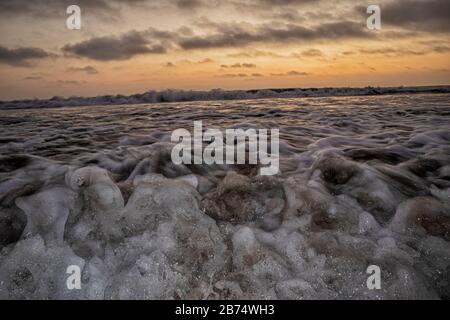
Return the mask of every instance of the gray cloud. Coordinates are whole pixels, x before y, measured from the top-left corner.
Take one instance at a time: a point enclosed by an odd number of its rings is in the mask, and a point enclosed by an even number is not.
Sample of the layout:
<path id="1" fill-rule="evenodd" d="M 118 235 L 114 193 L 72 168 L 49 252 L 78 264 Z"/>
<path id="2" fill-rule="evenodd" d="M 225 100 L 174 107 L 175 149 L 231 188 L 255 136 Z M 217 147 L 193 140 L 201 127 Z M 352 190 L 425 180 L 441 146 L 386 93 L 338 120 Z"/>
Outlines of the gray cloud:
<path id="1" fill-rule="evenodd" d="M 450 52 L 450 47 L 446 46 L 439 45 L 420 49 L 412 49 L 396 48 L 386 47 L 382 48 L 362 49 L 359 50 L 360 53 L 371 55 L 381 55 L 389 57 L 397 57 L 411 55 L 418 55 L 416 56 L 424 55 L 432 53 L 446 53 Z"/>
<path id="2" fill-rule="evenodd" d="M 23 47 L 12 49 L 7 48 L 0 45 L 0 63 L 7 64 L 13 66 L 28 67 L 32 66 L 32 61 L 45 58 L 46 58 L 52 55 L 42 49 L 33 47 Z"/>
<path id="3" fill-rule="evenodd" d="M 266 9 L 273 10 L 274 8 L 281 7 L 283 8 L 288 7 L 300 7 L 306 5 L 313 4 L 317 4 L 320 0 L 242 0 L 238 1 L 227 1 L 234 4 L 237 8 L 241 8 L 242 4 L 247 7 L 252 7 L 255 9 Z M 226 0 L 222 2 L 227 2 Z"/>
<path id="4" fill-rule="evenodd" d="M 69 71 L 78 72 L 85 72 L 85 73 L 93 75 L 93 74 L 97 74 L 99 73 L 97 69 L 92 66 L 88 66 L 90 65 L 83 67 L 72 67 L 68 69 Z"/>
<path id="5" fill-rule="evenodd" d="M 374 55 L 378 54 L 386 56 L 394 56 L 415 55 L 422 55 L 426 53 L 426 51 L 416 50 L 405 49 L 385 48 L 377 48 L 375 49 L 362 49 L 361 48 L 360 53 L 367 54 L 374 54 Z"/>
<path id="6" fill-rule="evenodd" d="M 437 46 L 436 45 L 433 49 L 435 52 L 440 53 L 446 53 L 450 52 L 450 47 L 441 45 Z"/>
<path id="7" fill-rule="evenodd" d="M 173 8 L 181 10 L 191 10 L 199 8 L 211 6 L 213 1 L 193 0 L 75 0 L 0 0 L 0 15 L 7 17 L 20 15 L 25 16 L 48 17 L 58 17 L 66 15 L 65 11 L 68 6 L 74 4 L 79 5 L 83 12 L 97 16 L 108 17 L 113 19 L 121 15 L 121 7 L 143 7 L 148 9 L 161 8 Z M 214 1 L 214 4 L 220 3 L 218 1 Z"/>
<path id="8" fill-rule="evenodd" d="M 64 53 L 101 61 L 120 60 L 128 59 L 141 54 L 162 54 L 171 49 L 189 50 L 223 48 L 246 47 L 256 43 L 308 43 L 314 41 L 343 41 L 349 39 L 386 39 L 392 32 L 396 32 L 395 37 L 400 38 L 402 30 L 393 30 L 383 33 L 370 32 L 361 21 L 349 21 L 345 20 L 323 23 L 312 26 L 297 23 L 285 22 L 252 24 L 248 23 L 226 22 L 213 22 L 205 18 L 198 20 L 193 26 L 202 28 L 202 35 L 185 26 L 174 31 L 160 30 L 152 28 L 142 31 L 131 31 L 118 36 L 95 37 L 78 43 L 65 45 L 62 49 Z M 388 2 L 382 8 L 382 19 L 388 23 L 395 23 L 399 25 L 408 25 L 417 13 L 417 9 L 408 8 L 420 1 L 419 9 L 425 6 L 420 0 L 406 0 L 404 1 Z M 444 15 L 437 8 L 439 3 L 445 9 L 450 1 L 436 0 L 429 0 L 431 4 L 418 19 L 423 23 L 427 21 L 429 27 L 433 25 L 448 26 L 448 19 L 444 19 Z M 252 0 L 245 3 L 267 5 L 301 5 L 304 1 L 288 0 Z M 170 5 L 191 7 L 200 6 L 205 2 L 201 0 L 171 0 Z M 318 57 L 324 54 L 315 48 L 298 53 L 298 57 Z M 270 54 L 277 56 L 281 55 L 259 51 L 253 51 L 248 57 Z M 125 4 L 137 4 L 148 3 L 144 0 L 128 0 Z M 107 6 L 103 0 L 97 4 L 98 8 Z M 362 7 L 357 7 L 361 15 L 366 12 Z M 402 15 L 401 8 L 405 9 L 406 14 Z M 402 6 L 405 1 L 410 6 Z M 245 53 L 239 55 L 244 58 Z M 314 1 L 305 1 L 312 4 Z M 113 4 L 118 0 L 112 0 Z M 12 3 L 8 0 L 5 3 Z M 222 66 L 226 68 L 231 66 Z"/>
<path id="9" fill-rule="evenodd" d="M 97 37 L 75 44 L 70 44 L 66 45 L 61 49 L 66 53 L 73 54 L 79 56 L 101 61 L 118 60 L 124 60 L 140 54 L 160 54 L 166 52 L 166 48 L 159 44 L 151 43 L 144 33 L 135 31 L 131 31 L 118 37 L 114 36 Z"/>
<path id="10" fill-rule="evenodd" d="M 193 61 L 186 59 L 185 59 L 180 62 L 187 64 L 194 65 L 199 65 L 213 63 L 214 61 L 213 59 L 209 58 L 204 58 L 204 59 L 197 61 Z"/>
<path id="11" fill-rule="evenodd" d="M 301 52 L 301 55 L 305 57 L 319 57 L 324 55 L 323 52 L 317 49 L 309 49 Z"/>
<path id="12" fill-rule="evenodd" d="M 178 45 L 184 49 L 200 49 L 243 46 L 258 42 L 267 42 L 306 41 L 321 40 L 325 39 L 330 40 L 336 40 L 352 38 L 372 38 L 374 34 L 368 32 L 361 24 L 348 21 L 342 21 L 340 22 L 326 23 L 313 28 L 304 27 L 300 25 L 288 23 L 279 28 L 276 28 L 268 24 L 258 25 L 251 28 L 242 25 L 234 24 L 225 24 L 221 25 L 213 24 L 211 25 L 217 29 L 216 33 L 204 36 L 194 36 L 180 39 Z"/>
<path id="13" fill-rule="evenodd" d="M 117 13 L 117 9 L 124 5 L 128 5 L 129 6 L 141 4 L 149 1 L 145 0 L 75 0 L 77 1 L 69 0 L 0 0 L 0 14 L 4 16 L 17 15 L 32 15 L 49 17 L 52 16 L 65 15 L 66 8 L 70 5 L 75 4 L 80 6 L 83 11 L 93 11 L 96 13 L 102 12 L 106 14 L 112 14 Z"/>
<path id="14" fill-rule="evenodd" d="M 205 3 L 201 0 L 176 0 L 175 3 L 176 6 L 182 9 L 196 9 L 205 5 Z"/>
<path id="15" fill-rule="evenodd" d="M 309 75 L 308 73 L 304 72 L 299 72 L 294 70 L 283 73 L 272 73 L 269 75 L 274 76 L 304 76 Z"/>
<path id="16" fill-rule="evenodd" d="M 323 52 L 317 49 L 308 49 L 298 53 L 291 53 L 289 57 L 301 59 L 305 58 L 322 57 L 324 56 Z"/>
<path id="17" fill-rule="evenodd" d="M 187 32 L 186 27 L 173 31 L 165 31 L 152 28 L 142 31 L 130 31 L 118 36 L 109 36 L 92 38 L 79 43 L 65 45 L 62 49 L 65 53 L 101 61 L 118 60 L 128 59 L 140 54 L 162 54 L 172 47 L 186 50 L 246 46 L 253 43 L 262 42 L 296 42 L 320 40 L 341 40 L 355 38 L 369 38 L 374 37 L 374 33 L 368 33 L 364 27 L 357 23 L 346 21 L 322 24 L 313 28 L 307 28 L 300 25 L 289 23 L 274 27 L 270 24 L 253 25 L 245 23 L 214 23 L 207 20 L 201 23 L 208 30 L 214 31 L 206 35 L 197 35 L 191 31 Z M 238 67 L 253 67 L 249 63 Z"/>
<path id="18" fill-rule="evenodd" d="M 244 73 L 238 73 L 236 74 L 224 74 L 219 76 L 219 77 L 232 78 L 241 78 L 248 77 L 248 75 Z"/>
<path id="19" fill-rule="evenodd" d="M 366 17 L 366 5 L 356 5 L 355 11 L 351 11 L 354 1 L 347 0 L 336 4 L 337 9 L 333 13 L 327 12 L 318 12 L 318 8 L 326 1 L 312 0 L 219 0 L 93 0 L 0 0 L 0 15 L 6 18 L 21 15 L 43 16 L 48 18 L 65 16 L 65 10 L 67 6 L 74 3 L 80 6 L 85 13 L 97 16 L 104 16 L 109 17 L 111 21 L 115 21 L 115 17 L 120 16 L 124 7 L 135 7 L 149 9 L 157 8 L 168 11 L 206 9 L 216 9 L 220 7 L 232 7 L 239 11 L 246 10 L 252 14 L 257 11 L 265 13 L 269 17 L 281 22 L 290 21 L 300 23 L 318 21 L 337 21 L 346 19 L 361 18 L 359 22 L 363 23 Z M 424 31 L 450 31 L 450 19 L 447 18 L 450 11 L 450 0 L 393 0 L 391 1 L 381 1 L 382 15 L 382 22 L 386 24 L 416 30 L 417 26 Z"/>

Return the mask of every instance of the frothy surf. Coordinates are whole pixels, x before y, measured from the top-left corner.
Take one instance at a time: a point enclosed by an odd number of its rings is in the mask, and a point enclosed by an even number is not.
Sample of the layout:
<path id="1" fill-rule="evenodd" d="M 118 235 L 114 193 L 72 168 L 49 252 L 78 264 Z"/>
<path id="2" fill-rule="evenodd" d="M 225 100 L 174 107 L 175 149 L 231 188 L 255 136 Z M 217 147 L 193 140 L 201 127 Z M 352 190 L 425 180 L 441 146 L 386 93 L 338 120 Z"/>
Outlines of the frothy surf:
<path id="1" fill-rule="evenodd" d="M 407 299 L 450 298 L 450 102 L 448 93 L 369 97 L 338 97 L 247 100 L 97 107 L 77 107 L 40 110 L 2 110 L 0 121 L 0 298 L 79 299 L 216 299 L 312 299 L 316 298 Z M 175 165 L 171 160 L 170 131 L 179 128 L 191 128 L 194 120 L 201 120 L 206 128 L 278 128 L 280 133 L 280 174 L 273 176 L 259 176 L 255 165 Z M 81 290 L 69 290 L 66 285 L 68 265 L 79 265 L 82 271 Z M 368 265 L 378 265 L 382 272 L 381 290 L 369 290 L 366 285 Z"/>

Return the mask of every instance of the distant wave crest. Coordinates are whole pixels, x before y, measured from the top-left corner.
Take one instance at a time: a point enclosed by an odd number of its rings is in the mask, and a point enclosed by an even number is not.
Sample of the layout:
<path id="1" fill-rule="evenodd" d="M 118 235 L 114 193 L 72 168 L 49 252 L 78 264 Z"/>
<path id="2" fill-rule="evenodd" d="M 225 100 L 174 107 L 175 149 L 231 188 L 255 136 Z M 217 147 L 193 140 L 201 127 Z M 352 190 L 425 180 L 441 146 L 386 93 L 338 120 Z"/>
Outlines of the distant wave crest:
<path id="1" fill-rule="evenodd" d="M 0 101 L 0 109 L 37 108 L 100 105 L 114 105 L 129 104 L 152 103 L 197 101 L 233 100 L 274 98 L 324 97 L 325 96 L 354 96 L 373 95 L 425 93 L 450 93 L 450 86 L 416 87 L 369 87 L 362 88 L 353 88 L 349 87 L 335 88 L 293 88 L 271 89 L 237 90 L 231 90 L 215 89 L 207 91 L 182 90 L 170 89 L 159 91 L 151 90 L 141 94 L 135 94 L 127 96 L 123 95 L 108 95 L 93 97 L 75 97 L 65 98 L 56 96 L 50 99 L 36 99 L 5 101 Z"/>

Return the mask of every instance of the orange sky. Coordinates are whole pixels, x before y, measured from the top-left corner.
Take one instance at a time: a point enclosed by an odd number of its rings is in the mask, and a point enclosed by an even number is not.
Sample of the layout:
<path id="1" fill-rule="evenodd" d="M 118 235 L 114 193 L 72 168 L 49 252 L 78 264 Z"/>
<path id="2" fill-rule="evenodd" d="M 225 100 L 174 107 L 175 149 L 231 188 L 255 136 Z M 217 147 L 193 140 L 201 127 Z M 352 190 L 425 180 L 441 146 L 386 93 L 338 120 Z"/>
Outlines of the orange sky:
<path id="1" fill-rule="evenodd" d="M 127 0 L 68 1 L 60 0 L 3 0 L 0 4 L 0 100 L 22 98 L 45 98 L 55 96 L 90 96 L 106 94 L 127 94 L 168 88 L 187 89 L 210 89 L 214 88 L 235 89 L 285 87 L 431 85 L 450 84 L 450 25 L 448 17 L 450 6 L 448 0 L 378 0 L 381 8 L 382 30 L 370 31 L 366 26 L 365 1 L 258 0 L 231 1 L 199 0 Z M 65 25 L 67 16 L 65 10 L 68 4 L 78 4 L 82 12 L 82 30 L 68 30 Z"/>

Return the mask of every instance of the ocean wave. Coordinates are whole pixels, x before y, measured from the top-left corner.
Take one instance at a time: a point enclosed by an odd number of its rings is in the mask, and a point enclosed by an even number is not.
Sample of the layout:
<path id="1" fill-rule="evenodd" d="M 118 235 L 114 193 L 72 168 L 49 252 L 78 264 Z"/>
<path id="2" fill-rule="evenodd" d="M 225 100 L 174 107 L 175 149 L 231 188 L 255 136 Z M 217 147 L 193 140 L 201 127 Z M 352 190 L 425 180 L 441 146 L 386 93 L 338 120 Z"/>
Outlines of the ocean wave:
<path id="1" fill-rule="evenodd" d="M 49 99 L 18 100 L 8 101 L 0 101 L 0 109 L 47 108 L 73 106 L 95 106 L 153 103 L 172 102 L 203 101 L 237 100 L 252 99 L 283 98 L 317 97 L 332 96 L 354 96 L 375 95 L 398 94 L 437 93 L 450 93 L 450 87 L 445 86 L 427 87 L 376 87 L 354 88 L 349 87 L 335 88 L 291 88 L 269 89 L 239 90 L 229 90 L 215 89 L 207 91 L 181 90 L 171 89 L 160 91 L 151 90 L 141 94 L 135 94 L 127 96 L 123 95 L 109 95 L 93 97 L 72 97 L 68 98 L 56 97 Z"/>

